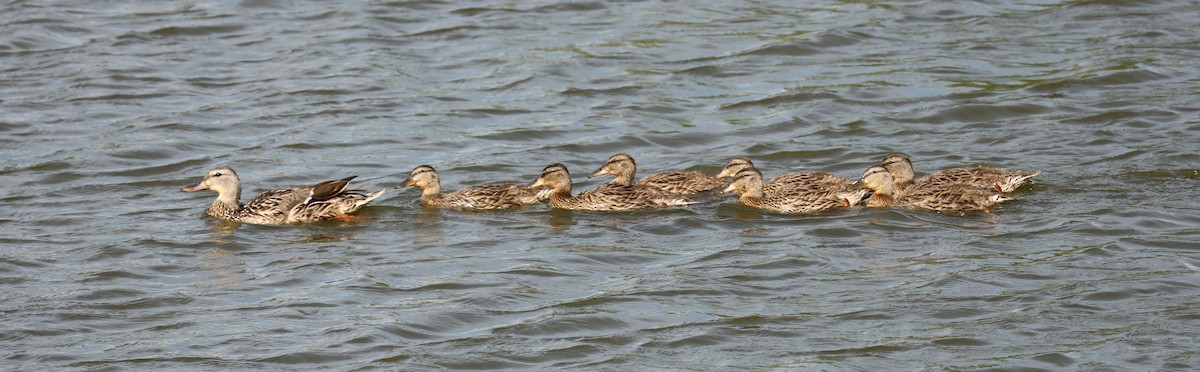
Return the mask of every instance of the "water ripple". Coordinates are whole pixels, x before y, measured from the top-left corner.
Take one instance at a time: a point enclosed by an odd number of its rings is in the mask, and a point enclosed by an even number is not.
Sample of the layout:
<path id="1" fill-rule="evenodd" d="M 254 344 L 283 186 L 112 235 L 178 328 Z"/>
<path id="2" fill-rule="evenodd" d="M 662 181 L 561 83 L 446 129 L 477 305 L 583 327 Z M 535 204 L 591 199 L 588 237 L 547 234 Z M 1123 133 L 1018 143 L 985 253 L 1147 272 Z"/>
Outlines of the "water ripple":
<path id="1" fill-rule="evenodd" d="M 0 183 L 3 187 L 0 328 L 11 369 L 566 369 L 1052 369 L 1193 370 L 1200 362 L 1194 352 L 1197 257 L 1196 166 L 1196 131 L 1193 3 L 1182 1 L 1043 1 L 1031 3 L 897 2 L 737 3 L 584 2 L 556 4 L 420 1 L 297 4 L 252 0 L 233 2 L 115 4 L 10 2 L 1 6 L 0 65 Z M 819 169 L 854 178 L 891 151 L 913 155 L 918 175 L 949 167 L 985 165 L 1045 172 L 992 215 L 861 208 L 811 215 L 777 215 L 744 207 L 727 195 L 700 196 L 701 204 L 667 211 L 610 213 L 552 211 L 542 204 L 499 214 L 421 208 L 415 190 L 394 190 L 361 212 L 363 220 L 284 228 L 218 222 L 202 214 L 216 194 L 178 192 L 217 164 L 236 166 L 249 193 L 352 175 L 363 189 L 391 188 L 419 163 L 442 169 L 444 189 L 501 181 L 529 183 L 546 164 L 567 163 L 580 190 L 604 181 L 583 177 L 617 151 L 636 156 L 642 173 L 682 169 L 714 174 L 733 156 L 751 156 L 766 175 Z"/>

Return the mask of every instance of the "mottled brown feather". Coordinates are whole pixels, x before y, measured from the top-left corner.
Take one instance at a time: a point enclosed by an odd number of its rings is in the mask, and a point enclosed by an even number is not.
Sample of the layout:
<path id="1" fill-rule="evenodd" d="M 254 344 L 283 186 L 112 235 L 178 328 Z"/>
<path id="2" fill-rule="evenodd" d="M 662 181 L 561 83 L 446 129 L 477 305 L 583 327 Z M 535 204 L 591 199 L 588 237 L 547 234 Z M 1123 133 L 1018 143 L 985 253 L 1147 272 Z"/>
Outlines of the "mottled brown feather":
<path id="1" fill-rule="evenodd" d="M 184 192 L 200 189 L 210 189 L 218 192 L 218 197 L 206 210 L 207 214 L 220 219 L 253 224 L 281 224 L 315 222 L 329 219 L 356 211 L 367 203 L 383 194 L 384 190 L 369 194 L 356 190 L 345 190 L 346 185 L 354 176 L 339 180 L 326 181 L 306 186 L 269 190 L 261 193 L 243 205 L 239 201 L 242 189 L 239 177 L 231 168 L 222 166 L 212 169 L 199 184 L 204 188 L 185 188 Z"/>
<path id="2" fill-rule="evenodd" d="M 851 188 L 847 185 L 829 183 L 823 184 L 808 183 L 795 185 L 791 184 L 780 184 L 772 191 L 767 191 L 760 171 L 752 167 L 744 167 L 734 176 L 734 180 L 724 191 L 738 193 L 740 202 L 747 206 L 778 213 L 816 213 L 856 205 L 868 194 L 868 190 Z"/>
<path id="3" fill-rule="evenodd" d="M 603 175 L 612 175 L 616 177 L 609 183 L 623 185 L 639 185 L 657 188 L 666 192 L 679 195 L 694 195 L 718 189 L 724 186 L 725 182 L 717 178 L 708 176 L 698 172 L 680 171 L 667 171 L 651 174 L 635 182 L 633 180 L 638 169 L 635 161 L 628 153 L 619 153 L 609 157 L 604 165 L 588 176 L 592 177 Z"/>
<path id="4" fill-rule="evenodd" d="M 818 187 L 849 187 L 854 184 L 855 180 L 822 171 L 787 173 L 776 176 L 766 181 L 764 188 L 764 193 L 774 193 L 784 189 L 793 188 Z M 729 160 L 717 178 L 731 178 L 741 170 L 747 168 L 756 168 L 751 160 L 745 157 L 736 157 Z"/>
<path id="5" fill-rule="evenodd" d="M 421 204 L 428 207 L 447 207 L 476 210 L 494 210 L 518 208 L 547 199 L 549 195 L 549 189 L 535 189 L 512 183 L 489 184 L 466 187 L 450 193 L 441 193 L 439 175 L 433 167 L 428 165 L 421 165 L 413 169 L 408 179 L 396 188 L 400 188 L 409 186 L 422 188 Z"/>
<path id="6" fill-rule="evenodd" d="M 924 209 L 942 212 L 955 212 L 962 213 L 974 211 L 983 211 L 990 214 L 990 206 L 1006 201 L 1010 199 L 995 191 L 987 188 L 965 184 L 912 185 L 898 195 L 894 180 L 890 172 L 882 166 L 874 166 L 865 171 L 861 181 L 864 187 L 871 188 L 874 192 L 866 204 L 871 207 L 899 207 L 917 209 Z"/>
<path id="7" fill-rule="evenodd" d="M 652 187 L 635 185 L 604 184 L 575 196 L 571 194 L 572 183 L 569 172 L 563 164 L 554 164 L 545 168 L 541 176 L 530 187 L 547 186 L 552 188 L 548 203 L 549 207 L 557 209 L 606 211 L 627 211 L 660 208 L 692 204 L 695 203 L 681 196 L 672 195 Z"/>

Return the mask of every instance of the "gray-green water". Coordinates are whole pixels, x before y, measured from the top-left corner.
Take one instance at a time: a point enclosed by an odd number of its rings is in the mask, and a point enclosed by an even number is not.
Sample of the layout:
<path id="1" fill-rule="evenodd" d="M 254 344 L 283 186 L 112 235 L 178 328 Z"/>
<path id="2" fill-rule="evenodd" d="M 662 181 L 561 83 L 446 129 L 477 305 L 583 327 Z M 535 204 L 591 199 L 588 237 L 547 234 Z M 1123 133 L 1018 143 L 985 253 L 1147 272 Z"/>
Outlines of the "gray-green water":
<path id="1" fill-rule="evenodd" d="M 0 353 L 4 369 L 340 369 L 733 369 L 900 370 L 987 369 L 1194 370 L 1200 367 L 1200 105 L 1200 7 L 1189 1 L 534 1 L 163 1 L 14 1 L 0 3 Z M 810 216 L 765 215 L 720 197 L 692 207 L 649 213 L 570 213 L 536 206 L 517 212 L 473 213 L 421 209 L 413 189 L 391 191 L 364 211 L 361 223 L 274 227 L 219 223 L 201 213 L 215 195 L 177 191 L 217 164 L 232 165 L 243 177 L 249 197 L 261 190 L 353 175 L 364 189 L 391 188 L 419 163 L 437 166 L 447 189 L 486 182 L 531 181 L 548 163 L 567 163 L 581 188 L 597 183 L 582 177 L 614 152 L 630 152 L 646 172 L 678 168 L 714 172 L 731 156 L 750 155 L 767 174 L 822 169 L 853 177 L 889 152 L 912 154 L 919 172 L 981 164 L 1045 172 L 993 216 L 862 209 Z"/>

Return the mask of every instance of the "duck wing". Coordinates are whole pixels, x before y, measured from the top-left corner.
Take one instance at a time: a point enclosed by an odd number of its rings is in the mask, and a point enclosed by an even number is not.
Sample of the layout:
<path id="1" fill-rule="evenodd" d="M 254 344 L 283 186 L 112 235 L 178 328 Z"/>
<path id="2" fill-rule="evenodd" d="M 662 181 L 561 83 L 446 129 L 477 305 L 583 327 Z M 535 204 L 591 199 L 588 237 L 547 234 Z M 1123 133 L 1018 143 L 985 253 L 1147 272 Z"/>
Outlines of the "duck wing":
<path id="1" fill-rule="evenodd" d="M 696 172 L 669 171 L 648 175 L 637 182 L 638 185 L 643 185 L 657 188 L 666 192 L 679 195 L 691 195 L 706 192 L 726 186 L 725 181 Z"/>
<path id="2" fill-rule="evenodd" d="M 368 193 L 362 190 L 344 190 L 335 196 L 322 200 L 311 200 L 293 207 L 289 214 L 287 223 L 302 223 L 328 220 L 355 212 L 371 201 L 381 196 L 387 189 L 372 193 Z"/>
<path id="3" fill-rule="evenodd" d="M 896 201 L 901 205 L 939 211 L 950 211 L 962 213 L 974 211 L 982 211 L 990 213 L 988 207 L 1011 199 L 992 189 L 964 184 L 955 184 L 937 188 L 920 188 L 912 187 L 909 192 Z"/>
<path id="4" fill-rule="evenodd" d="M 681 196 L 668 193 L 653 187 L 641 185 L 620 185 L 619 184 L 604 184 L 573 197 L 558 199 L 560 200 L 551 199 L 552 207 L 560 207 L 570 209 L 593 210 L 623 211 L 649 209 L 694 204 L 695 202 Z"/>
<path id="5" fill-rule="evenodd" d="M 490 184 L 467 187 L 443 196 L 442 203 L 448 206 L 468 209 L 489 210 L 517 208 L 537 201 L 537 195 L 528 188 L 515 184 L 507 183 L 505 184 Z"/>
<path id="6" fill-rule="evenodd" d="M 802 188 L 815 187 L 848 187 L 856 181 L 835 174 L 819 171 L 814 172 L 788 173 L 771 178 L 764 186 L 764 193 L 768 193 L 778 192 L 784 189 L 798 187 Z"/>
<path id="7" fill-rule="evenodd" d="M 306 187 L 270 190 L 259 194 L 241 207 L 236 216 L 238 221 L 261 224 L 278 224 L 287 222 L 290 211 L 296 206 L 305 202 L 311 191 Z"/>
<path id="8" fill-rule="evenodd" d="M 987 167 L 976 167 L 972 168 L 950 168 L 923 177 L 914 182 L 913 187 L 927 187 L 931 185 L 952 184 L 959 184 L 991 189 L 1001 192 L 1011 192 L 1025 183 L 1031 178 L 1042 173 L 1038 171 L 1026 171 Z"/>

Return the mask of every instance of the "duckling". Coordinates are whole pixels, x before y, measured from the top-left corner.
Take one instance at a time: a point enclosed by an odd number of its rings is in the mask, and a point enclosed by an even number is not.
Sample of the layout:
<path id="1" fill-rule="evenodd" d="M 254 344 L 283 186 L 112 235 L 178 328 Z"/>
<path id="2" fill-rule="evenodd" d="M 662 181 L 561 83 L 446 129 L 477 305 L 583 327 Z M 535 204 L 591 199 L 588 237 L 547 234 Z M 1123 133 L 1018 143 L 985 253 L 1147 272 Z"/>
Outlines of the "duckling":
<path id="1" fill-rule="evenodd" d="M 1012 199 L 991 189 L 961 184 L 950 184 L 939 187 L 927 187 L 920 185 L 912 186 L 902 194 L 897 196 L 893 177 L 883 166 L 873 166 L 865 171 L 861 181 L 862 187 L 871 189 L 875 192 L 865 204 L 870 207 L 901 207 L 925 209 L 936 211 L 949 211 L 962 213 L 978 210 L 991 214 L 989 207 Z"/>
<path id="2" fill-rule="evenodd" d="M 675 195 L 671 195 L 651 187 L 607 184 L 576 196 L 571 195 L 572 183 L 568 169 L 561 162 L 545 167 L 538 179 L 528 187 L 548 187 L 552 189 L 549 198 L 548 207 L 558 209 L 608 211 L 624 211 L 637 210 L 694 204 L 690 199 Z"/>
<path id="3" fill-rule="evenodd" d="M 674 171 L 665 171 L 649 175 L 636 182 L 636 185 L 643 185 L 657 188 L 666 192 L 679 195 L 693 195 L 718 189 L 725 185 L 725 181 L 696 172 Z M 626 153 L 618 153 L 607 159 L 605 165 L 588 175 L 589 178 L 604 175 L 613 175 L 617 176 L 609 183 L 621 185 L 635 185 L 633 180 L 637 171 L 637 167 L 633 158 Z"/>
<path id="4" fill-rule="evenodd" d="M 766 181 L 763 193 L 772 194 L 783 188 L 800 187 L 806 187 L 810 185 L 823 185 L 827 187 L 835 187 L 848 188 L 855 184 L 856 180 L 821 171 L 794 173 L 788 173 L 776 176 Z M 729 160 L 717 178 L 730 178 L 735 176 L 741 169 L 756 168 L 748 157 L 736 157 Z"/>
<path id="5" fill-rule="evenodd" d="M 950 168 L 930 174 L 914 181 L 914 171 L 910 158 L 903 154 L 894 154 L 886 157 L 881 161 L 881 165 L 893 176 L 896 188 L 902 191 L 919 184 L 924 188 L 947 184 L 961 184 L 989 188 L 1002 193 L 1010 193 L 1023 185 L 1033 177 L 1041 174 L 1041 170 L 1033 171 L 1026 171 L 987 167 L 961 168 Z"/>
<path id="6" fill-rule="evenodd" d="M 773 192 L 765 192 L 762 173 L 751 166 L 743 168 L 736 173 L 732 182 L 723 192 L 727 193 L 732 192 L 739 194 L 739 201 L 746 206 L 779 213 L 813 213 L 857 205 L 870 193 L 868 189 L 829 184 L 779 184 Z"/>
<path id="7" fill-rule="evenodd" d="M 387 190 L 382 190 L 372 193 L 365 193 L 360 190 L 346 190 L 346 186 L 355 176 L 298 187 L 271 190 L 261 193 L 244 205 L 239 202 L 242 189 L 238 175 L 232 168 L 224 166 L 211 169 L 202 180 L 196 183 L 182 188 L 181 191 L 190 192 L 209 189 L 218 192 L 217 198 L 206 210 L 206 214 L 220 219 L 238 222 L 257 224 L 290 224 L 314 222 L 341 217 L 356 211 L 366 204 L 382 195 Z"/>
<path id="8" fill-rule="evenodd" d="M 510 183 L 489 184 L 467 187 L 448 194 L 441 193 L 439 176 L 434 168 L 428 165 L 421 165 L 414 168 L 410 173 L 410 177 L 394 188 L 415 187 L 422 189 L 421 204 L 427 207 L 450 207 L 475 210 L 493 210 L 517 208 L 549 199 L 550 190 L 545 188 L 537 189 Z"/>

